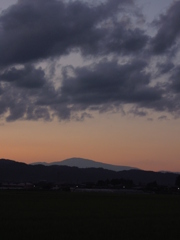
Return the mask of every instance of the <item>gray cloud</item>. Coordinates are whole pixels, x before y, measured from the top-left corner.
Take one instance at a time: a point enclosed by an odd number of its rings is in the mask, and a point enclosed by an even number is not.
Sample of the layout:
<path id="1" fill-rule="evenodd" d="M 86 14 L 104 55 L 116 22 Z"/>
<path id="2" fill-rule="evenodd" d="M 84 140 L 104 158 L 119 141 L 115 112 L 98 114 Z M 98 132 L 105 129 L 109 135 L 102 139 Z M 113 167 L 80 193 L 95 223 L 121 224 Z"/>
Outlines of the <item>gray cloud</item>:
<path id="1" fill-rule="evenodd" d="M 37 100 L 43 90 L 45 95 L 45 89 L 48 88 L 49 84 L 44 72 L 41 68 L 36 68 L 32 65 L 27 64 L 22 68 L 11 67 L 0 73 L 0 115 L 6 115 L 6 121 L 14 121 L 20 119 L 37 120 L 39 119 L 50 120 L 51 118 L 49 111 L 48 106 L 42 106 L 37 104 Z"/>
<path id="2" fill-rule="evenodd" d="M 170 48 L 175 45 L 177 40 L 179 39 L 180 31 L 180 23 L 179 25 L 180 19 L 180 1 L 175 1 L 171 6 L 167 12 L 163 15 L 161 15 L 160 19 L 155 22 L 158 28 L 158 31 L 156 35 L 152 40 L 153 50 L 156 54 L 161 54 L 166 52 Z"/>
<path id="3" fill-rule="evenodd" d="M 98 63 L 82 67 L 71 68 L 71 74 L 69 74 L 67 67 L 62 69 L 63 80 L 61 85 L 57 90 L 53 83 L 42 74 L 43 69 L 36 69 L 31 66 L 31 72 L 40 72 L 43 77 L 43 84 L 37 87 L 30 87 L 29 84 L 24 86 L 17 84 L 12 84 L 12 81 L 18 81 L 18 74 L 22 77 L 22 73 L 26 74 L 26 68 L 17 70 L 13 69 L 16 74 L 11 77 L 11 70 L 6 74 L 6 81 L 1 83 L 0 114 L 10 113 L 5 120 L 10 121 L 14 121 L 18 119 L 36 120 L 41 119 L 48 121 L 52 120 L 56 115 L 61 120 L 69 120 L 71 119 L 82 120 L 86 117 L 93 117 L 90 113 L 92 111 L 104 112 L 121 110 L 124 105 L 128 104 L 132 105 L 132 109 L 128 112 L 140 116 L 146 116 L 148 109 L 157 111 L 178 112 L 180 108 L 178 101 L 175 101 L 174 93 L 180 90 L 177 86 L 175 90 L 178 79 L 178 69 L 177 75 L 173 75 L 174 77 L 173 84 L 162 85 L 151 86 L 151 75 L 145 72 L 148 63 L 143 60 L 132 61 L 125 64 L 120 64 L 115 60 L 103 60 Z"/>
<path id="4" fill-rule="evenodd" d="M 167 120 L 168 119 L 167 116 L 163 115 L 159 117 L 158 116 L 158 120 Z"/>
<path id="5" fill-rule="evenodd" d="M 172 88 L 174 92 L 179 93 L 180 93 L 180 66 L 177 66 L 174 70 L 171 76 L 171 81 L 172 79 L 171 84 L 171 88 Z"/>
<path id="6" fill-rule="evenodd" d="M 168 59 L 167 51 L 170 55 L 178 39 L 180 30 L 178 22 L 180 5 L 179 0 L 172 4 L 166 14 L 162 15 L 156 23 L 157 33 L 153 38 L 135 19 L 142 15 L 131 9 L 136 7 L 132 0 L 109 0 L 94 4 L 84 1 L 36 0 L 20 0 L 16 4 L 4 11 L 0 16 L 0 116 L 8 121 L 14 121 L 19 119 L 51 121 L 55 116 L 60 120 L 75 120 L 82 121 L 88 117 L 92 117 L 92 112 L 96 111 L 100 113 L 121 111 L 125 114 L 123 107 L 128 106 L 127 113 L 143 117 L 148 117 L 148 110 L 163 112 L 162 116 L 166 116 L 166 112 L 179 116 L 180 112 L 180 77 L 180 68 L 173 57 Z M 75 51 L 83 57 L 91 57 L 91 64 L 77 67 L 71 66 L 61 66 L 58 70 L 60 76 L 56 75 L 56 65 L 51 63 L 63 56 Z M 48 75 L 42 61 L 46 61 L 49 68 Z M 164 54 L 162 58 L 158 58 L 158 54 Z M 159 83 L 157 77 L 162 78 Z M 37 67 L 40 62 L 42 67 Z M 132 8 L 126 8 L 128 4 Z M 175 49 L 177 54 L 179 50 Z"/>
<path id="7" fill-rule="evenodd" d="M 16 67 L 11 67 L 10 69 L 6 69 L 3 73 L 0 74 L 0 81 L 8 82 L 13 83 L 17 86 L 19 87 L 30 88 L 38 88 L 42 87 L 45 83 L 45 76 L 44 72 L 41 68 L 37 69 L 35 69 L 32 65 L 28 65 L 28 64 L 23 67 L 25 68 L 20 69 L 14 68 Z"/>
<path id="8" fill-rule="evenodd" d="M 126 64 L 121 65 L 114 61 L 103 61 L 98 64 L 86 67 L 81 67 L 74 69 L 75 77 L 68 77 L 65 72 L 62 86 L 61 91 L 62 97 L 66 98 L 71 104 L 74 103 L 85 105 L 93 105 L 117 102 L 126 103 L 135 103 L 143 101 L 152 101 L 157 98 L 159 98 L 158 94 L 153 89 L 148 86 L 150 80 L 150 76 L 143 71 L 147 63 L 144 61 L 136 61 Z"/>
<path id="9" fill-rule="evenodd" d="M 8 85 L 4 87 L 4 91 L 2 95 L 1 94 L 0 105 L 0 113 L 1 115 L 6 114 L 6 120 L 9 121 L 14 121 L 19 119 L 34 120 L 42 119 L 47 121 L 51 119 L 51 115 L 47 106 L 41 106 L 35 103 L 38 96 L 37 93 L 29 91 L 24 91 L 24 89 L 19 89 L 12 87 L 8 84 Z"/>
<path id="10" fill-rule="evenodd" d="M 141 52 L 143 48 L 147 43 L 149 39 L 147 35 L 145 35 L 143 31 L 137 28 L 133 29 L 134 30 L 130 29 L 124 27 L 123 22 L 121 26 L 121 24 L 117 24 L 114 28 L 112 32 L 107 38 L 107 42 L 105 48 L 108 53 L 108 51 L 111 52 L 122 53 L 126 54 L 131 53 L 135 54 L 136 52 L 141 50 Z"/>
<path id="11" fill-rule="evenodd" d="M 174 67 L 174 64 L 170 61 L 165 61 L 167 62 L 159 63 L 158 61 L 157 66 L 157 67 L 159 75 L 165 74 L 170 72 Z"/>
<path id="12" fill-rule="evenodd" d="M 25 1 L 20 1 L 2 13 L 0 17 L 0 24 L 1 28 L 0 35 L 0 47 L 1 51 L 0 60 L 0 65 L 4 65 L 28 62 L 55 56 L 61 56 L 68 53 L 73 49 L 78 49 L 87 54 L 91 54 L 96 52 L 100 44 L 100 43 L 113 27 L 98 27 L 102 22 L 116 15 L 120 6 L 125 5 L 132 2 L 130 0 L 126 1 L 109 0 L 105 3 L 97 6 L 91 6 L 87 3 L 79 1 L 74 1 L 70 2 L 53 0 L 23 0 Z M 121 42 L 126 42 L 127 37 L 127 44 L 131 45 L 130 40 L 126 35 L 124 40 L 122 34 L 121 38 Z M 135 31 L 135 39 L 140 38 L 140 32 Z"/>

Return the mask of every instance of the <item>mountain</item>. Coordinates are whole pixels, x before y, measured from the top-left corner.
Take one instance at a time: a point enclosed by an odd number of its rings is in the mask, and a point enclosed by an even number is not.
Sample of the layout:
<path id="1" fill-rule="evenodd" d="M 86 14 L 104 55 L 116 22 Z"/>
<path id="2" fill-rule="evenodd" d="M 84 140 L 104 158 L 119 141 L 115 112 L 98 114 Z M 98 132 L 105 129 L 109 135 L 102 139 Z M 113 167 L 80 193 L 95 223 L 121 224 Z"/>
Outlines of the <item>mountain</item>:
<path id="1" fill-rule="evenodd" d="M 35 183 L 40 181 L 44 181 L 58 183 L 75 183 L 73 184 L 88 182 L 93 182 L 95 183 L 100 180 L 104 181 L 108 179 L 110 180 L 115 179 L 124 179 L 131 180 L 137 185 L 141 183 L 143 185 L 152 182 L 156 181 L 158 185 L 174 186 L 178 174 L 172 173 L 164 173 L 160 172 L 146 171 L 135 169 L 119 171 L 114 171 L 101 168 L 82 168 L 65 166 L 51 165 L 53 166 L 35 165 L 31 165 L 10 160 L 0 159 L 0 183 L 5 182 L 12 182 L 16 183 L 27 182 Z"/>
<path id="2" fill-rule="evenodd" d="M 70 159 L 63 160 L 61 161 L 48 163 L 44 162 L 36 162 L 31 164 L 33 165 L 37 165 L 41 164 L 47 166 L 57 165 L 62 166 L 66 166 L 82 168 L 101 168 L 116 171 L 120 171 L 134 169 L 138 169 L 136 168 L 135 168 L 127 166 L 121 166 L 109 164 L 98 162 L 92 160 L 81 158 L 68 158 Z"/>

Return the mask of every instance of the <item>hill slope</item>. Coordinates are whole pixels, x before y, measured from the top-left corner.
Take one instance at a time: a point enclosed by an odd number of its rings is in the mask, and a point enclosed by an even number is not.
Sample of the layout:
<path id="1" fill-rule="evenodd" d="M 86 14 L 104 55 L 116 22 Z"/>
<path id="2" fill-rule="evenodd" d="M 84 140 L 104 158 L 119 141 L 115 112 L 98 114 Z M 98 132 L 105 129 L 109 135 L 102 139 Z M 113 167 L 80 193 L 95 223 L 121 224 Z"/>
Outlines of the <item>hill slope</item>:
<path id="1" fill-rule="evenodd" d="M 60 183 L 72 183 L 95 182 L 99 180 L 116 179 L 122 179 L 120 178 L 132 180 L 136 184 L 146 184 L 150 182 L 156 181 L 160 185 L 174 185 L 178 174 L 172 173 L 167 173 L 157 172 L 138 170 L 125 170 L 117 172 L 116 171 L 108 170 L 100 168 L 81 168 L 65 166 L 59 166 L 55 165 L 51 166 L 37 165 L 30 165 L 23 163 L 16 162 L 11 160 L 0 159 L 0 183 L 5 182 L 32 182 L 44 181 Z"/>
<path id="2" fill-rule="evenodd" d="M 32 163 L 32 165 L 42 164 L 43 165 L 48 166 L 57 165 L 62 166 L 66 166 L 82 168 L 101 168 L 116 171 L 121 171 L 126 170 L 135 169 L 135 168 L 127 166 L 121 166 L 109 164 L 98 162 L 92 160 L 81 158 L 71 158 L 61 161 L 49 163 L 43 162 Z"/>

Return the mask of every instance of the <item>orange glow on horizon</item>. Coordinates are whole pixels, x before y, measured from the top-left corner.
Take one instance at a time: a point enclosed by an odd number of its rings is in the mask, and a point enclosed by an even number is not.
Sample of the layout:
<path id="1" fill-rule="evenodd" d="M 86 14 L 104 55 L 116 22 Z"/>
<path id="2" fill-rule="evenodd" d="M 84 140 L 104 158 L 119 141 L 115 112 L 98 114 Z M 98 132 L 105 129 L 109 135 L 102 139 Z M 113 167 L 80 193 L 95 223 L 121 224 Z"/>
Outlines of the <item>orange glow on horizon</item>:
<path id="1" fill-rule="evenodd" d="M 43 161 L 48 162 L 59 161 L 73 157 L 79 157 L 101 162 L 118 165 L 123 165 L 141 168 L 142 169 L 160 171 L 158 170 L 180 171 L 180 165 L 179 161 L 180 157 L 179 145 L 180 139 L 180 131 L 178 125 L 178 121 L 174 120 L 174 124 L 169 125 L 168 121 L 160 122 L 150 122 L 143 120 L 134 121 L 130 119 L 117 117 L 119 116 L 114 114 L 113 118 L 102 119 L 100 115 L 97 120 L 89 119 L 84 122 L 63 123 L 55 122 L 51 123 L 37 122 L 23 122 L 7 123 L 1 127 L 0 152 L 0 158 L 6 158 L 22 162 L 29 163 Z"/>

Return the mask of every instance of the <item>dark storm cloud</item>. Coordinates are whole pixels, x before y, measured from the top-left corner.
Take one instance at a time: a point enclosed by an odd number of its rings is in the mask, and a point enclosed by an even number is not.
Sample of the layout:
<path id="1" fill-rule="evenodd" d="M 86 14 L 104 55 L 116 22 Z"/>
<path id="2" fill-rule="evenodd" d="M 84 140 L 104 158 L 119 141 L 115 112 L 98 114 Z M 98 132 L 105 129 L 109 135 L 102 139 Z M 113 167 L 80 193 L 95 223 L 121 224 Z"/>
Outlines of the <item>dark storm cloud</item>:
<path id="1" fill-rule="evenodd" d="M 160 75 L 163 74 L 169 73 L 174 67 L 174 64 L 170 61 L 166 61 L 168 62 L 158 63 L 157 64 L 157 68 Z"/>
<path id="2" fill-rule="evenodd" d="M 161 16 L 159 20 L 155 22 L 155 23 L 158 28 L 157 34 L 156 35 L 152 41 L 153 49 L 153 50 L 156 54 L 160 54 L 164 53 L 177 43 L 178 39 L 179 41 L 180 31 L 180 1 L 175 1 L 166 13 L 167 14 L 161 15 Z"/>
<path id="3" fill-rule="evenodd" d="M 36 103 L 39 95 L 39 92 L 35 89 L 18 88 L 13 86 L 9 83 L 4 84 L 4 85 L 2 89 L 2 93 L 0 99 L 0 115 L 6 115 L 6 120 L 9 121 L 14 121 L 19 119 L 34 120 L 42 119 L 47 120 L 51 120 L 51 116 L 49 112 L 49 110 L 47 106 L 41 106 Z"/>
<path id="4" fill-rule="evenodd" d="M 24 68 L 20 69 L 14 68 L 16 67 L 11 67 L 10 69 L 6 69 L 1 75 L 0 73 L 0 81 L 15 83 L 15 85 L 19 87 L 30 88 L 38 88 L 42 87 L 45 83 L 45 76 L 44 72 L 41 68 L 37 69 L 36 69 L 31 65 L 25 65 Z"/>
<path id="5" fill-rule="evenodd" d="M 146 73 L 144 69 L 147 65 L 147 62 L 142 60 L 138 60 L 125 64 L 120 64 L 115 60 L 110 61 L 104 60 L 96 64 L 84 67 L 71 68 L 74 76 L 70 76 L 67 67 L 63 69 L 63 79 L 61 87 L 55 89 L 52 83 L 42 74 L 42 70 L 27 66 L 23 69 L 10 69 L 4 76 L 5 81 L 0 101 L 3 111 L 2 113 L 9 111 L 8 121 L 20 119 L 38 120 L 37 119 L 51 120 L 53 116 L 57 116 L 61 120 L 73 119 L 82 120 L 86 117 L 92 116 L 87 111 L 93 110 L 101 112 L 108 111 L 112 111 L 119 108 L 124 104 L 137 104 L 137 106 L 145 107 L 145 106 L 161 99 L 161 90 L 149 86 L 150 80 L 150 75 Z M 35 72 L 41 73 L 36 77 L 43 76 L 43 84 L 37 87 L 21 86 L 17 84 L 13 85 L 12 84 L 15 80 L 18 84 L 18 77 L 22 78 L 23 73 L 26 77 L 26 72 L 29 67 L 33 73 Z M 137 111 L 137 115 L 142 115 L 140 111 Z M 36 74 L 30 74 L 33 76 Z M 16 74 L 11 74 L 13 72 Z"/>
<path id="6" fill-rule="evenodd" d="M 0 34 L 0 47 L 1 51 L 0 60 L 0 65 L 4 65 L 27 62 L 55 56 L 60 56 L 68 53 L 73 49 L 78 49 L 87 54 L 91 54 L 96 52 L 101 44 L 103 45 L 103 38 L 107 35 L 109 35 L 113 25 L 106 27 L 99 26 L 104 21 L 114 16 L 118 13 L 118 7 L 131 2 L 130 0 L 126 1 L 109 0 L 103 4 L 95 6 L 91 6 L 87 3 L 79 1 L 74 1 L 70 2 L 53 0 L 23 0 L 25 1 L 20 1 L 2 13 L 0 17 L 0 23 L 1 27 Z M 121 45 L 131 49 L 132 44 L 130 38 L 133 34 L 133 31 L 124 35 L 123 34 L 123 29 L 121 36 L 114 36 L 118 38 L 121 37 Z M 136 41 L 142 36 L 142 42 L 146 41 L 143 35 L 140 31 L 135 30 L 134 37 Z M 136 43 L 135 49 L 138 47 Z"/>
<path id="7" fill-rule="evenodd" d="M 48 121 L 52 119 L 55 115 L 61 120 L 69 120 L 71 119 L 82 120 L 86 117 L 91 117 L 89 111 L 96 111 L 100 112 L 115 111 L 119 109 L 126 104 L 133 104 L 134 106 L 130 112 L 131 113 L 138 116 L 147 116 L 145 109 L 150 109 L 158 111 L 167 111 L 169 112 L 178 111 L 179 105 L 173 101 L 173 97 L 170 95 L 166 96 L 167 92 L 170 90 L 175 92 L 174 88 L 176 85 L 176 91 L 178 90 L 177 86 L 178 76 L 178 69 L 176 75 L 174 75 L 174 84 L 170 86 L 168 85 L 163 91 L 160 86 L 150 86 L 151 80 L 151 75 L 146 72 L 147 62 L 140 60 L 133 61 L 125 64 L 120 64 L 115 60 L 110 61 L 104 60 L 96 64 L 84 67 L 71 68 L 71 71 L 69 75 L 69 67 L 63 68 L 63 79 L 62 84 L 57 90 L 54 86 L 44 75 L 42 87 L 23 87 L 16 84 L 11 84 L 18 78 L 13 78 L 9 75 L 5 82 L 1 82 L 0 107 L 0 114 L 2 115 L 8 113 L 6 120 L 9 121 L 14 121 L 18 119 L 36 120 L 41 119 Z M 24 71 L 24 69 L 19 69 L 18 71 Z M 41 72 L 42 70 L 35 69 Z"/>
<path id="8" fill-rule="evenodd" d="M 180 93 L 180 68 L 173 58 L 169 59 L 166 53 L 170 54 L 179 37 L 179 31 L 180 1 L 175 2 L 169 9 L 166 14 L 162 15 L 156 23 L 157 33 L 154 38 L 141 26 L 135 21 L 142 15 L 131 9 L 135 7 L 135 1 L 127 0 L 110 0 L 98 2 L 91 4 L 87 1 L 29 0 L 19 0 L 18 3 L 5 10 L 0 16 L 0 115 L 8 121 L 14 121 L 19 119 L 51 121 L 55 116 L 60 120 L 67 120 L 74 119 L 81 121 L 88 117 L 92 117 L 91 112 L 96 111 L 101 113 L 109 111 L 113 112 L 121 111 L 125 114 L 123 107 L 128 105 L 128 113 L 138 116 L 144 117 L 148 115 L 148 110 L 170 113 L 180 115 Z M 52 64 L 56 59 L 74 51 L 84 57 L 90 57 L 92 64 L 77 67 L 71 66 L 61 66 L 61 76 L 56 76 L 56 67 Z M 45 69 L 41 60 L 45 61 L 50 70 Z M 165 53 L 159 62 L 157 54 Z M 37 67 L 37 63 L 42 63 L 41 68 Z M 157 77 L 161 79 L 160 83 L 156 81 Z M 126 8 L 128 4 L 132 8 Z"/>
<path id="9" fill-rule="evenodd" d="M 118 61 L 103 61 L 98 64 L 86 67 L 83 67 L 74 69 L 74 77 L 67 76 L 66 69 L 64 71 L 64 77 L 61 89 L 61 97 L 65 99 L 70 104 L 76 104 L 81 110 L 86 109 L 94 105 L 99 106 L 99 110 L 102 105 L 109 107 L 109 105 L 119 105 L 123 103 L 134 103 L 149 102 L 154 101 L 161 98 L 160 92 L 157 90 L 149 86 L 150 78 L 149 74 L 145 73 L 144 68 L 146 67 L 147 63 L 141 60 L 137 60 L 127 64 L 121 65 L 116 62 Z"/>
<path id="10" fill-rule="evenodd" d="M 146 45 L 149 39 L 147 35 L 145 35 L 144 31 L 141 30 L 137 28 L 133 29 L 126 28 L 123 22 L 121 23 L 116 23 L 112 29 L 106 32 L 105 33 L 104 39 L 102 39 L 99 45 L 98 49 L 98 53 L 101 54 L 107 54 L 111 53 L 116 54 L 121 54 L 125 55 L 130 54 L 135 54 L 139 51 L 142 51 L 143 49 Z M 91 53 L 91 51 L 88 52 Z"/>
<path id="11" fill-rule="evenodd" d="M 172 80 L 171 83 L 171 87 L 174 92 L 179 93 L 180 93 L 180 66 L 177 66 L 174 70 L 172 74 L 171 79 Z"/>
<path id="12" fill-rule="evenodd" d="M 5 115 L 7 121 L 14 121 L 20 119 L 37 120 L 39 119 L 50 120 L 51 118 L 48 107 L 49 106 L 37 104 L 38 99 L 43 91 L 43 96 L 47 92 L 46 89 L 53 88 L 52 84 L 48 82 L 44 72 L 41 68 L 36 68 L 32 65 L 27 64 L 20 68 L 15 67 L 11 67 L 5 70 L 0 73 L 0 115 Z"/>

